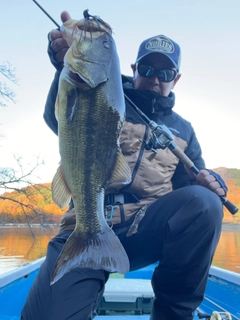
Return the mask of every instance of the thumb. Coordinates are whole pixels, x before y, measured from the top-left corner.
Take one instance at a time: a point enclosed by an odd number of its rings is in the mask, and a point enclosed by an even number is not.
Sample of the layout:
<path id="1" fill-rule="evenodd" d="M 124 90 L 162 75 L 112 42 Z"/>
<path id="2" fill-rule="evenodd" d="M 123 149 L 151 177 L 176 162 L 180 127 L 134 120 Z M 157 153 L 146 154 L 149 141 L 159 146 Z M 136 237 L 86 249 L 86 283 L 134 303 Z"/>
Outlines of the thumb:
<path id="1" fill-rule="evenodd" d="M 66 11 L 63 11 L 61 14 L 61 19 L 63 23 L 70 19 L 71 19 L 71 18 L 70 14 Z"/>

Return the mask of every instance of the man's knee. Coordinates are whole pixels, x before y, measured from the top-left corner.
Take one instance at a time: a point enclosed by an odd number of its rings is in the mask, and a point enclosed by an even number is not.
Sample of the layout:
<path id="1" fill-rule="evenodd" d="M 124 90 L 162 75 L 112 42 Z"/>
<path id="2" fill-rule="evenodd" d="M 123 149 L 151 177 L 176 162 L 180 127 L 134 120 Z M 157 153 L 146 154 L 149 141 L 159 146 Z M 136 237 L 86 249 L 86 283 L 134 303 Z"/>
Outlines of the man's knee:
<path id="1" fill-rule="evenodd" d="M 220 230 L 221 226 L 223 213 L 222 204 L 219 197 L 211 191 L 204 187 L 200 186 L 192 186 L 185 188 L 182 192 L 182 197 L 180 201 L 178 201 L 179 205 L 178 209 L 172 217 L 168 221 L 169 232 L 170 232 L 172 236 L 178 236 L 186 232 L 191 233 L 195 233 L 205 229 L 212 231 L 218 229 Z"/>
<path id="2" fill-rule="evenodd" d="M 204 187 L 198 186 L 195 187 L 196 197 L 196 205 L 202 213 L 202 220 L 204 221 L 204 225 L 208 225 L 209 227 L 213 227 L 220 226 L 222 222 L 223 214 L 223 206 L 219 196 L 215 194 L 215 193 Z"/>

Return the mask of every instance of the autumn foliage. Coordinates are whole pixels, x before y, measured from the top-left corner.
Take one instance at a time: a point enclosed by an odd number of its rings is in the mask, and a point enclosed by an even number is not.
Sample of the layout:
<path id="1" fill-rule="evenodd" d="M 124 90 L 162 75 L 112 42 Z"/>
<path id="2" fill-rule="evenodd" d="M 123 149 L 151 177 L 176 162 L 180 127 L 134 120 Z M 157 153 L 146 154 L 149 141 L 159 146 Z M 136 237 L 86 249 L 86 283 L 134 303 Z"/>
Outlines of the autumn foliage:
<path id="1" fill-rule="evenodd" d="M 60 221 L 62 214 L 66 211 L 61 209 L 53 203 L 50 183 L 43 184 L 38 184 L 29 186 L 26 188 L 21 189 L 21 192 L 15 191 L 1 195 L 0 196 L 0 223 L 26 223 L 26 215 L 30 223 L 57 223 Z M 19 203 L 21 203 L 27 206 L 24 207 Z"/>
<path id="2" fill-rule="evenodd" d="M 0 195 L 0 224 L 9 223 L 26 223 L 26 215 L 30 223 L 58 223 L 60 220 L 62 215 L 67 209 L 62 210 L 52 202 L 51 185 L 49 182 L 44 184 L 36 184 L 22 189 L 22 192 L 16 191 Z M 228 190 L 227 199 L 236 205 L 240 210 L 240 170 L 236 169 L 218 168 L 213 170 L 220 174 L 228 186 Z M 233 223 L 240 223 L 240 213 L 238 213 L 234 216 L 227 211 L 224 206 L 224 222 Z M 23 209 L 19 202 L 26 204 L 28 205 Z M 15 200 L 13 202 L 9 199 Z"/>
<path id="3" fill-rule="evenodd" d="M 234 205 L 238 207 L 239 211 L 239 212 L 234 215 L 232 215 L 224 206 L 224 222 L 229 223 L 240 223 L 240 170 L 238 169 L 229 169 L 222 167 L 216 169 L 212 169 L 216 172 L 222 177 L 226 184 L 228 188 L 227 199 L 233 203 Z"/>

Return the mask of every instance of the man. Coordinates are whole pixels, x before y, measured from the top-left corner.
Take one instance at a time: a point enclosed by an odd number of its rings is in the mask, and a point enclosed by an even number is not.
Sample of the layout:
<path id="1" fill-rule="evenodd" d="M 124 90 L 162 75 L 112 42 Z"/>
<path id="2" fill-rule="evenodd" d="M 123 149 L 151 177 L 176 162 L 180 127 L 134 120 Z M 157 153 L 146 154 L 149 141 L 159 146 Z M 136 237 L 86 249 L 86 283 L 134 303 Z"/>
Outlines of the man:
<path id="1" fill-rule="evenodd" d="M 139 49 L 136 61 L 132 66 L 133 78 L 123 76 L 123 89 L 128 98 L 134 103 L 152 120 L 159 124 L 165 124 L 171 129 L 176 143 L 189 157 L 201 171 L 197 176 L 189 170 L 167 149 L 159 150 L 156 156 L 152 158 L 152 151 L 144 149 L 144 143 L 140 144 L 139 139 L 146 140 L 149 136 L 149 129 L 132 108 L 130 102 L 126 99 L 126 118 L 120 140 L 122 151 L 132 171 L 132 182 L 120 190 L 106 190 L 105 205 L 114 205 L 112 224 L 129 257 L 131 271 L 159 261 L 152 278 L 152 284 L 155 296 L 151 317 L 152 320 L 189 320 L 193 318 L 194 311 L 202 301 L 212 259 L 220 236 L 223 211 L 221 201 L 217 195 L 225 195 L 227 188 L 221 178 L 210 170 L 206 170 L 201 154 L 201 149 L 191 124 L 182 118 L 172 110 L 175 102 L 173 90 L 181 76 L 179 72 L 180 62 L 180 46 L 166 36 L 159 35 L 143 41 Z M 75 213 L 72 207 L 64 214 L 58 235 L 50 241 L 46 258 L 32 287 L 22 313 L 22 320 L 38 319 L 53 320 L 77 319 L 86 320 L 94 317 L 97 304 L 103 293 L 105 283 L 109 275 L 107 271 L 75 268 L 50 287 L 50 277 L 55 262 L 64 244 L 75 227 Z M 50 57 L 57 70 L 46 104 L 44 118 L 51 129 L 57 134 L 57 122 L 54 116 L 54 106 L 57 93 L 58 81 L 64 56 L 68 48 L 59 31 L 55 30 L 49 34 L 50 43 L 49 48 Z M 61 16 L 63 22 L 71 18 L 67 12 L 63 12 Z"/>

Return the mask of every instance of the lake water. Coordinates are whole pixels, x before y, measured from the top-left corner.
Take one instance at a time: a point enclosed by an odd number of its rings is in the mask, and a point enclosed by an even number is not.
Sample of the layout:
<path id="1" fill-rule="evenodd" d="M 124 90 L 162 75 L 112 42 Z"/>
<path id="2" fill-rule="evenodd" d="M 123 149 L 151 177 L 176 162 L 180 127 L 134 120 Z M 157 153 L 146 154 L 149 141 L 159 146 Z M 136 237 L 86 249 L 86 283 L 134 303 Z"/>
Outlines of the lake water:
<path id="1" fill-rule="evenodd" d="M 32 229 L 36 239 L 34 241 L 29 228 L 27 227 L 6 226 L 4 227 L 0 227 L 0 274 L 4 273 L 39 258 L 45 256 L 48 242 L 57 232 L 57 227 L 45 228 L 38 226 L 33 226 Z M 214 258 L 213 265 L 235 272 L 240 273 L 240 225 L 224 225 L 219 244 Z"/>

